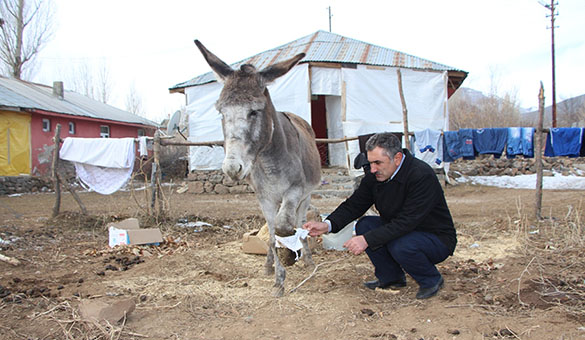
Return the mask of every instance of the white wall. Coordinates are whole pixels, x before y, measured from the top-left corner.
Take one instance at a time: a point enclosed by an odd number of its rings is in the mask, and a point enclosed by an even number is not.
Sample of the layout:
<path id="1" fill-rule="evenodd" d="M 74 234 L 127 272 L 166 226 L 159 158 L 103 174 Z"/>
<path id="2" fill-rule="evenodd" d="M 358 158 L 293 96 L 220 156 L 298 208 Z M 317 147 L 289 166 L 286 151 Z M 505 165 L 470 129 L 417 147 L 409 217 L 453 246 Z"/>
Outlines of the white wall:
<path id="1" fill-rule="evenodd" d="M 300 116 L 310 123 L 310 95 L 326 95 L 327 125 L 329 138 L 355 137 L 371 133 L 388 131 L 399 132 L 403 131 L 402 108 L 398 87 L 396 68 L 369 68 L 360 64 L 356 69 L 315 67 L 311 69 L 311 79 L 309 83 L 308 63 L 297 66 L 284 76 L 276 80 L 269 88 L 276 110 L 292 112 Z M 448 124 L 447 97 L 447 72 L 401 69 L 403 88 L 408 114 L 409 131 L 428 129 L 445 130 Z M 218 82 L 186 88 L 189 118 L 190 141 L 214 141 L 223 139 L 220 117 L 214 106 L 222 87 Z M 224 156 L 222 147 L 190 147 L 190 169 L 219 169 Z M 359 152 L 358 141 L 351 141 L 346 149 L 345 143 L 329 144 L 330 164 L 334 166 L 351 166 L 355 157 Z M 345 121 L 343 121 L 342 92 L 345 83 Z"/>

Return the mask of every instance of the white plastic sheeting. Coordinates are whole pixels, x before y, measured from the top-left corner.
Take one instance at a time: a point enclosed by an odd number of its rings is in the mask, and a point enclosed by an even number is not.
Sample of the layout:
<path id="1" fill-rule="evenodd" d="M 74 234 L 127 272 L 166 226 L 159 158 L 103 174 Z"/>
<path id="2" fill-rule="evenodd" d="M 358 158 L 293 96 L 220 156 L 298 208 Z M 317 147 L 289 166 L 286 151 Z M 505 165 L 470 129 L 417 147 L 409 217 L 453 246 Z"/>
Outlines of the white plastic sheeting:
<path id="1" fill-rule="evenodd" d="M 190 87 L 185 90 L 188 104 L 187 108 L 189 129 L 189 140 L 195 142 L 202 142 L 223 140 L 223 134 L 221 124 L 221 118 L 214 105 L 218 98 L 223 85 L 217 82 L 200 86 Z M 190 170 L 211 170 L 220 168 L 224 157 L 223 147 L 204 147 L 190 147 L 189 160 Z"/>
<path id="2" fill-rule="evenodd" d="M 365 134 L 388 131 L 403 132 L 402 111 L 396 68 L 370 68 L 361 64 L 354 69 L 313 67 L 309 78 L 308 64 L 299 64 L 268 87 L 276 110 L 292 112 L 311 123 L 311 104 L 309 95 L 326 95 L 327 126 L 328 138 L 356 137 Z M 428 129 L 446 130 L 448 122 L 447 99 L 447 72 L 401 69 L 403 89 L 408 112 L 409 131 Z M 223 140 L 220 116 L 214 106 L 222 88 L 221 84 L 215 82 L 209 84 L 186 88 L 189 118 L 189 139 L 193 141 L 210 141 Z M 190 147 L 190 170 L 220 169 L 224 156 L 223 147 Z M 354 158 L 359 152 L 359 145 L 357 141 L 345 143 L 329 144 L 329 163 L 334 166 L 351 166 Z M 342 95 L 345 95 L 345 112 L 342 106 Z"/>
<path id="3" fill-rule="evenodd" d="M 365 134 L 389 131 L 400 132 L 404 130 L 402 118 L 402 105 L 398 85 L 398 76 L 395 68 L 369 68 L 363 65 L 359 65 L 356 69 L 342 69 L 342 76 L 346 86 L 346 119 L 343 123 L 344 134 L 348 137 L 354 137 Z M 447 72 L 437 72 L 401 69 L 403 92 L 408 112 L 408 121 L 409 131 L 422 130 L 426 128 L 444 130 L 448 121 L 447 102 Z M 348 157 L 352 161 L 359 152 L 359 144 L 356 140 L 348 143 Z"/>
<path id="4" fill-rule="evenodd" d="M 341 96 L 326 96 L 327 128 L 328 138 L 333 139 L 340 139 L 344 137 L 343 126 L 341 112 Z M 347 167 L 347 161 L 345 143 L 329 143 L 328 147 L 329 155 L 329 164 L 332 166 Z"/>
<path id="5" fill-rule="evenodd" d="M 311 93 L 314 95 L 326 95 L 341 96 L 342 81 L 341 76 L 341 68 L 334 68 L 312 67 L 311 70 Z"/>
<path id="6" fill-rule="evenodd" d="M 221 117 L 215 108 L 215 104 L 223 87 L 218 81 L 204 85 L 185 88 L 188 103 L 187 110 L 189 117 L 189 140 L 195 142 L 214 141 L 223 140 L 223 134 L 221 124 Z M 308 64 L 302 64 L 295 67 L 285 75 L 279 78 L 272 84 L 268 86 L 272 101 L 277 111 L 283 111 L 295 113 L 310 122 L 310 99 L 308 91 L 309 81 Z M 223 147 L 190 146 L 190 170 L 209 170 L 220 169 L 224 156 Z"/>

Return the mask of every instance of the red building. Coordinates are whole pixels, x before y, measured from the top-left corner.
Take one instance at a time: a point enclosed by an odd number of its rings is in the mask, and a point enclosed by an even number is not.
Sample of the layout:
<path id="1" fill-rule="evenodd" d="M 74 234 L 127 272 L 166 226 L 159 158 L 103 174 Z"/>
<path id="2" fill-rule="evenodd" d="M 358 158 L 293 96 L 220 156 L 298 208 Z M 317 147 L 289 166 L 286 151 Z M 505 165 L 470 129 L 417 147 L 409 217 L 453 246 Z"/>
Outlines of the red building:
<path id="1" fill-rule="evenodd" d="M 53 87 L 12 79 L 0 77 L 0 176 L 34 175 L 39 176 L 47 175 L 50 168 L 50 162 L 54 148 L 53 138 L 57 124 L 61 124 L 61 137 L 114 138 L 148 136 L 153 136 L 157 128 L 157 124 L 142 117 L 97 101 L 71 91 L 64 91 L 62 82 L 55 82 Z"/>

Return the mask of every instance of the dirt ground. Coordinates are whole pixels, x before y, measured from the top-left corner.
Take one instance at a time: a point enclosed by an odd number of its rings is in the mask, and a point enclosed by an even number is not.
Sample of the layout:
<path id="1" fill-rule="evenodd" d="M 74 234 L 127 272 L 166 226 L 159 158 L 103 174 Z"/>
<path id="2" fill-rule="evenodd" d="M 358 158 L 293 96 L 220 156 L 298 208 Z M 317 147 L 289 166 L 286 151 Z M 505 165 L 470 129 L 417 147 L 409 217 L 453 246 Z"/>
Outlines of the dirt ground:
<path id="1" fill-rule="evenodd" d="M 285 295 L 279 299 L 271 296 L 274 277 L 264 275 L 264 256 L 245 254 L 240 250 L 242 235 L 246 232 L 265 223 L 253 195 L 198 195 L 176 192 L 177 187 L 165 187 L 168 218 L 145 217 L 146 191 L 121 192 L 108 196 L 91 193 L 80 193 L 90 215 L 84 217 L 70 194 L 64 194 L 60 216 L 51 219 L 54 194 L 28 194 L 15 197 L 0 197 L 0 253 L 21 261 L 17 267 L 0 261 L 0 339 L 388 339 L 585 339 L 585 235 L 583 191 L 544 191 L 542 222 L 531 221 L 535 191 L 464 185 L 445 188 L 448 202 L 456 224 L 459 242 L 455 254 L 438 266 L 445 279 L 445 287 L 436 297 L 421 301 L 413 299 L 418 287 L 409 276 L 407 288 L 397 291 L 365 289 L 361 282 L 373 278 L 373 269 L 365 254 L 357 256 L 316 246 L 313 256 L 317 266 L 313 272 L 299 263 L 287 268 Z M 160 227 L 165 240 L 160 246 L 108 247 L 105 222 L 138 216 L 143 227 Z M 129 298 L 136 302 L 136 309 L 118 324 L 99 324 L 81 319 L 78 308 L 81 301 L 98 300 L 113 303 Z M 315 198 L 312 203 L 325 215 L 341 202 L 341 198 Z M 180 227 L 176 223 L 202 221 L 212 225 L 198 228 Z"/>

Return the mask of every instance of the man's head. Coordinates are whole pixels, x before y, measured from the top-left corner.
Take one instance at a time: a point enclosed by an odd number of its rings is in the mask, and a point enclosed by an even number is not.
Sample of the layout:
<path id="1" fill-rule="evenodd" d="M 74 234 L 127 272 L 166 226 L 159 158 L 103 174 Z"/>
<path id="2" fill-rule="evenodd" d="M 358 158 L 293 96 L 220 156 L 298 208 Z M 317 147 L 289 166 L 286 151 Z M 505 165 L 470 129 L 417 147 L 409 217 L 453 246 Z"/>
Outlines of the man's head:
<path id="1" fill-rule="evenodd" d="M 371 167 L 371 171 L 376 177 L 377 181 L 382 182 L 388 180 L 393 175 L 397 168 L 399 166 L 403 156 L 401 142 L 393 133 L 378 133 L 369 138 L 366 143 L 367 157 Z"/>

